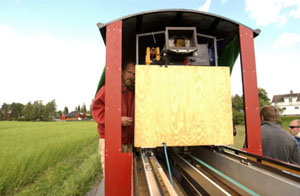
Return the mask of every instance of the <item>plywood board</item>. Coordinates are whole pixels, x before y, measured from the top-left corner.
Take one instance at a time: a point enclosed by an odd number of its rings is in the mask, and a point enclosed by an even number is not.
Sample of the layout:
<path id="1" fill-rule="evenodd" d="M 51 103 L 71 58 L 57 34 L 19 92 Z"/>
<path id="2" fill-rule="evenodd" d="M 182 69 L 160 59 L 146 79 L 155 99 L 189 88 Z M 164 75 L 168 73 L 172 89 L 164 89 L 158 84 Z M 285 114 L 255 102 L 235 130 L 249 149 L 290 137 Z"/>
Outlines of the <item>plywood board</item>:
<path id="1" fill-rule="evenodd" d="M 171 66 L 165 67 L 136 65 L 135 118 L 135 147 L 153 147 L 160 146 L 165 143 L 169 146 L 215 145 L 233 144 L 233 138 L 232 111 L 230 84 L 230 76 L 228 67 L 212 67 L 190 66 Z"/>

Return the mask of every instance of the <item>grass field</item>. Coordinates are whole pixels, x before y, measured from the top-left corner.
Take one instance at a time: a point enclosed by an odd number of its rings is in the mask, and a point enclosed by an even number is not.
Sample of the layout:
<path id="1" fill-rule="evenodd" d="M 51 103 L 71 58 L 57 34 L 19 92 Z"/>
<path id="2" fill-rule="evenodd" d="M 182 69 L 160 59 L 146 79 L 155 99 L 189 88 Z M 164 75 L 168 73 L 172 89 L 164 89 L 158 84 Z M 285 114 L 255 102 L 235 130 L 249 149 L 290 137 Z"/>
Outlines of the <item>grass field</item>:
<path id="1" fill-rule="evenodd" d="M 102 173 L 98 153 L 98 135 L 95 122 L 24 122 L 2 121 L 0 125 L 0 195 L 83 195 L 90 190 L 91 186 L 102 178 Z"/>

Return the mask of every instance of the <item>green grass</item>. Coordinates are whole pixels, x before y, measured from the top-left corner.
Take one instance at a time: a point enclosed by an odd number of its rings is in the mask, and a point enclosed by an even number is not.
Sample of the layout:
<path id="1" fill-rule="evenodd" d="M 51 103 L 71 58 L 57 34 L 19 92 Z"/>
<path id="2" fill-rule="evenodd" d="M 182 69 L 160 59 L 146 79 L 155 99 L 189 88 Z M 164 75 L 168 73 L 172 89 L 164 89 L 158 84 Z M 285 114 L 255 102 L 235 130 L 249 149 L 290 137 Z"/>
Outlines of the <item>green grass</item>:
<path id="1" fill-rule="evenodd" d="M 98 135 L 95 122 L 13 122 L 1 121 L 0 126 L 0 195 L 83 195 L 88 192 L 91 186 L 101 179 L 102 175 L 99 156 L 97 151 L 98 145 Z"/>
<path id="2" fill-rule="evenodd" d="M 245 129 L 244 125 L 237 125 L 236 127 L 237 133 L 235 137 L 234 135 L 234 143 L 233 145 L 229 145 L 231 146 L 238 149 L 241 149 L 243 146 L 245 138 Z"/>
<path id="3" fill-rule="evenodd" d="M 281 123 L 283 128 L 287 130 L 288 130 L 289 125 L 291 121 L 296 119 L 300 119 L 300 116 L 280 116 L 279 119 Z"/>

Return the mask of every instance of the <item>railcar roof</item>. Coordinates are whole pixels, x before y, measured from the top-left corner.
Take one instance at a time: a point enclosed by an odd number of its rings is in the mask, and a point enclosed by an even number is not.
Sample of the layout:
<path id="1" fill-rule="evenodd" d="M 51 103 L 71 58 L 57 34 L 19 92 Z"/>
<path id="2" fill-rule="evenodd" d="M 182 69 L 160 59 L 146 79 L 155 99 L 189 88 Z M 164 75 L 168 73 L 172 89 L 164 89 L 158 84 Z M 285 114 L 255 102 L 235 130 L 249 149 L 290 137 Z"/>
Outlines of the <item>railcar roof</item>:
<path id="1" fill-rule="evenodd" d="M 106 26 L 116 21 L 123 20 L 123 29 L 125 29 L 134 35 L 144 33 L 159 31 L 164 31 L 166 27 L 174 27 L 178 26 L 183 27 L 195 26 L 197 30 L 197 33 L 205 34 L 213 36 L 219 39 L 223 39 L 230 40 L 237 34 L 239 29 L 239 25 L 245 26 L 253 31 L 254 37 L 259 36 L 260 30 L 258 29 L 254 30 L 240 23 L 225 17 L 210 13 L 195 10 L 179 9 L 166 9 L 160 10 L 147 11 L 134 14 L 123 17 L 112 21 L 105 24 L 99 23 L 97 24 L 101 33 L 102 37 L 105 43 L 106 35 Z"/>

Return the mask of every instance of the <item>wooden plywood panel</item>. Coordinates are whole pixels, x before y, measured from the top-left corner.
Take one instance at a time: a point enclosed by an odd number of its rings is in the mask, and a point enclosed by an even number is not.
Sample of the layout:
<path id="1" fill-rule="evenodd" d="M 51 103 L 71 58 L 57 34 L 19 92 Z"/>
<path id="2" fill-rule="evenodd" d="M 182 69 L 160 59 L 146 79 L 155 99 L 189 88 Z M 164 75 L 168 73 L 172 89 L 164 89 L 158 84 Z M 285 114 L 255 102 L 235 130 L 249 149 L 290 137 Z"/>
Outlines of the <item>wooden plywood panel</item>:
<path id="1" fill-rule="evenodd" d="M 228 67 L 211 67 L 189 66 L 170 66 L 166 68 L 158 66 L 142 66 L 136 65 L 135 126 L 135 147 L 151 147 L 160 146 L 165 143 L 169 146 L 215 145 L 232 144 L 233 140 L 232 111 L 230 84 L 230 76 Z"/>

